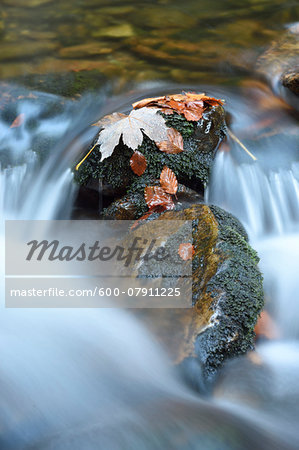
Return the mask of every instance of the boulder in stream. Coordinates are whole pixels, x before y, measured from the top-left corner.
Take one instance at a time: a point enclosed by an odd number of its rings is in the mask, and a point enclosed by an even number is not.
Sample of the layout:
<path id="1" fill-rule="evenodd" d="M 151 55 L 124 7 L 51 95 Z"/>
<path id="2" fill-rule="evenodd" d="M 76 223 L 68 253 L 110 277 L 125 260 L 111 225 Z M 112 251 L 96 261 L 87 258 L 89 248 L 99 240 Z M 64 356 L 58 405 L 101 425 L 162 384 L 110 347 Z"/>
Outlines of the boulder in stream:
<path id="1" fill-rule="evenodd" d="M 105 207 L 100 216 L 105 219 L 139 219 L 130 230 L 129 235 L 147 238 L 150 234 L 149 223 L 159 229 L 160 221 L 169 221 L 169 226 L 162 226 L 159 236 L 173 257 L 165 263 L 170 277 L 164 277 L 164 263 L 155 261 L 138 263 L 132 270 L 135 278 L 160 278 L 160 286 L 184 286 L 184 277 L 171 277 L 177 273 L 178 253 L 176 234 L 172 230 L 171 221 L 189 221 L 192 225 L 192 241 L 193 249 L 191 278 L 192 306 L 178 308 L 174 302 L 169 309 L 162 309 L 154 303 L 143 310 L 141 302 L 136 313 L 159 337 L 177 364 L 182 365 L 196 364 L 205 380 L 212 380 L 225 360 L 253 348 L 254 338 L 254 327 L 263 305 L 262 277 L 257 265 L 259 260 L 255 251 L 250 247 L 245 230 L 236 218 L 218 207 L 203 204 L 203 195 L 217 148 L 225 134 L 224 111 L 220 101 L 210 98 L 211 104 L 206 106 L 199 120 L 187 120 L 184 108 L 167 114 L 168 101 L 172 105 L 175 98 L 191 104 L 198 94 L 189 93 L 170 98 L 164 97 L 142 100 L 141 105 L 162 104 L 162 110 L 156 114 L 162 114 L 167 126 L 179 132 L 183 139 L 183 149 L 170 154 L 160 150 L 160 146 L 144 133 L 142 143 L 135 149 L 147 160 L 136 174 L 129 165 L 134 150 L 123 143 L 126 138 L 121 135 L 115 148 L 107 150 L 107 140 L 98 145 L 98 139 L 90 146 L 91 152 L 77 165 L 76 178 L 81 185 L 93 189 L 95 183 L 101 182 Z M 167 197 L 169 203 L 153 209 L 147 195 L 147 188 L 162 198 Z M 164 191 L 161 177 L 164 170 L 173 181 L 172 189 Z M 118 114 L 108 120 L 118 124 L 124 118 Z M 111 135 L 114 143 L 119 133 L 115 136 L 113 127 Z"/>
<path id="2" fill-rule="evenodd" d="M 256 252 L 250 246 L 246 232 L 238 220 L 233 216 L 217 206 L 197 204 L 180 211 L 168 211 L 161 214 L 156 222 L 168 220 L 192 220 L 192 238 L 194 250 L 192 261 L 192 308 L 174 309 L 157 309 L 137 310 L 136 313 L 155 333 L 169 352 L 176 363 L 182 365 L 197 364 L 204 380 L 212 380 L 225 360 L 244 353 L 254 347 L 254 329 L 258 316 L 262 309 L 264 302 L 262 279 L 258 266 L 259 259 Z M 149 272 L 148 267 L 144 271 L 141 265 L 138 270 L 139 274 Z M 174 238 L 167 235 L 169 229 L 165 229 L 165 240 Z M 144 229 L 145 236 L 148 234 L 145 222 Z"/>

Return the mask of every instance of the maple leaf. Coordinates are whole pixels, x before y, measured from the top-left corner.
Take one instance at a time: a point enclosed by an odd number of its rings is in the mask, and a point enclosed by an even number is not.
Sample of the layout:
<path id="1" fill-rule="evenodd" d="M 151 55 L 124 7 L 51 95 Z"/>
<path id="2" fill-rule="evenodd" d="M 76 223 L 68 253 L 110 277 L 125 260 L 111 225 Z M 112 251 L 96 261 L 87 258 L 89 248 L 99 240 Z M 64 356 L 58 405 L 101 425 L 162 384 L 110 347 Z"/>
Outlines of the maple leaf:
<path id="1" fill-rule="evenodd" d="M 163 208 L 167 210 L 172 209 L 174 208 L 174 204 L 172 199 L 170 195 L 164 191 L 162 187 L 158 186 L 146 186 L 144 192 L 145 200 L 150 210 L 154 207 L 159 206 L 163 206 Z"/>
<path id="2" fill-rule="evenodd" d="M 195 253 L 193 245 L 190 243 L 181 243 L 179 247 L 178 252 L 179 256 L 185 261 L 192 259 L 192 257 L 194 254 Z"/>
<path id="3" fill-rule="evenodd" d="M 147 161 L 145 157 L 141 152 L 137 151 L 135 151 L 130 159 L 130 165 L 133 172 L 139 176 L 140 176 L 145 172 L 147 165 Z"/>
<path id="4" fill-rule="evenodd" d="M 132 110 L 130 114 L 126 115 L 119 113 L 114 113 L 105 117 L 93 125 L 103 127 L 99 134 L 98 138 L 95 144 L 92 148 L 76 167 L 76 171 L 94 149 L 98 145 L 100 145 L 101 157 L 102 160 L 111 156 L 115 148 L 119 143 L 121 136 L 124 144 L 134 150 L 135 150 L 142 144 L 143 138 L 143 131 L 152 141 L 162 141 L 167 140 L 167 132 L 168 128 L 163 117 L 156 112 L 160 111 L 156 108 L 141 108 L 137 110 Z"/>
<path id="5" fill-rule="evenodd" d="M 121 136 L 124 144 L 134 150 L 135 150 L 142 144 L 143 138 L 142 130 L 152 141 L 161 141 L 167 139 L 167 127 L 163 118 L 161 115 L 157 114 L 157 109 L 142 108 L 138 110 L 132 110 L 130 114 L 106 125 L 99 135 L 96 145 L 101 145 L 102 160 L 108 157 L 112 154 L 114 149 L 118 144 Z"/>
<path id="6" fill-rule="evenodd" d="M 166 193 L 171 194 L 176 194 L 178 188 L 178 184 L 176 176 L 172 170 L 165 166 L 162 171 L 160 177 L 160 183 L 162 188 Z"/>
<path id="7" fill-rule="evenodd" d="M 176 130 L 172 128 L 171 128 L 167 131 L 168 141 L 156 142 L 157 147 L 162 151 L 169 154 L 176 154 L 182 152 L 184 149 L 184 145 L 182 135 Z"/>
<path id="8" fill-rule="evenodd" d="M 19 127 L 24 123 L 25 119 L 25 115 L 26 114 L 22 113 L 18 115 L 14 120 L 10 126 L 10 128 L 14 128 Z"/>

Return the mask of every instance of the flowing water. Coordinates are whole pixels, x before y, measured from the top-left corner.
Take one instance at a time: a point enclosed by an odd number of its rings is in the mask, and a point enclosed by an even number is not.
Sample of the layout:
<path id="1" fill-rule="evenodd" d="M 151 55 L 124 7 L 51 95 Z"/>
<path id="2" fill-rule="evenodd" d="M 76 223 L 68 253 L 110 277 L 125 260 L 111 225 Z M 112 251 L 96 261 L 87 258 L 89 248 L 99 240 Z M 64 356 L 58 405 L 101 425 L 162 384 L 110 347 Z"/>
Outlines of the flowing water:
<path id="1" fill-rule="evenodd" d="M 287 132 L 279 137 L 289 149 L 278 162 L 272 158 L 274 144 L 247 142 L 261 160 L 253 163 L 243 151 L 230 142 L 230 152 L 219 151 L 207 195 L 207 201 L 219 204 L 237 215 L 247 228 L 252 243 L 260 253 L 262 270 L 265 277 L 265 291 L 279 330 L 279 338 L 268 343 L 259 344 L 253 362 L 246 357 L 237 359 L 226 366 L 217 382 L 212 396 L 204 397 L 191 391 L 180 378 L 155 340 L 128 312 L 119 309 L 103 310 L 18 310 L 1 308 L 0 441 L 2 449 L 68 449 L 222 449 L 279 449 L 298 448 L 299 391 L 297 382 L 299 374 L 298 314 L 298 226 L 299 194 L 298 165 L 294 157 L 296 138 L 290 132 L 297 123 L 286 115 Z M 106 93 L 100 92 L 97 105 L 92 106 L 88 96 L 82 98 L 77 106 L 65 102 L 59 113 L 46 114 L 50 106 L 62 100 L 57 97 L 39 94 L 38 107 L 27 102 L 20 107 L 27 117 L 21 127 L 12 130 L 2 114 L 2 146 L 5 164 L 1 171 L 1 218 L 55 219 L 69 216 L 76 192 L 68 166 L 91 138 L 90 124 L 97 114 L 103 113 L 117 104 L 124 110 L 138 93 L 111 99 L 107 107 Z M 230 112 L 235 115 L 233 131 L 240 133 L 252 118 L 250 100 L 222 89 L 219 94 L 227 99 Z M 54 139 L 46 150 L 51 153 L 42 157 L 31 149 L 40 135 Z M 39 127 L 29 126 L 33 118 L 38 119 Z M 263 156 L 266 147 L 269 153 L 267 158 Z"/>
<path id="2" fill-rule="evenodd" d="M 299 181 L 298 128 L 294 112 L 253 75 L 256 61 L 273 39 L 279 40 L 291 23 L 299 19 L 298 4 L 291 0 L 253 0 L 237 1 L 175 0 L 137 1 L 74 0 L 70 6 L 69 0 L 27 0 L 2 0 L 0 15 L 0 106 L 0 270 L 1 278 L 0 341 L 0 450 L 36 449 L 109 450 L 197 449 L 203 450 L 299 449 L 299 333 L 298 329 L 299 311 Z M 128 311 L 117 309 L 38 309 L 4 309 L 4 219 L 58 219 L 70 217 L 77 193 L 70 167 L 94 136 L 95 130 L 89 125 L 105 114 L 128 109 L 131 103 L 143 97 L 178 91 L 182 89 L 204 91 L 225 100 L 231 129 L 258 159 L 254 162 L 232 139 L 219 149 L 205 201 L 220 205 L 237 216 L 247 229 L 252 244 L 261 258 L 260 267 L 264 275 L 266 307 L 275 323 L 275 335 L 268 341 L 259 341 L 255 352 L 226 364 L 210 395 L 193 392 L 180 377 L 155 339 Z M 23 118 L 18 127 L 10 128 L 15 117 Z M 278 93 L 278 84 L 269 71 L 268 75 Z M 93 94 L 80 94 L 92 88 Z"/>

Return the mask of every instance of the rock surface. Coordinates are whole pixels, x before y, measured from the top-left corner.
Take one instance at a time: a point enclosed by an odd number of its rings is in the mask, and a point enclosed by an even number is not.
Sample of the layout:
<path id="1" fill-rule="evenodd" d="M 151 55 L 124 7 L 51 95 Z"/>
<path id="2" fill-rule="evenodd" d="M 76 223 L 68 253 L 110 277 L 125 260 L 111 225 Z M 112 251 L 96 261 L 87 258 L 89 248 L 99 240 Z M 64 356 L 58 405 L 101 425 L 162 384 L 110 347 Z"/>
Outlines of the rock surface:
<path id="1" fill-rule="evenodd" d="M 254 347 L 254 328 L 258 315 L 262 309 L 264 301 L 263 297 L 262 276 L 257 266 L 259 259 L 255 251 L 250 247 L 245 230 L 236 218 L 218 207 L 198 204 L 181 211 L 171 211 L 162 213 L 157 220 L 192 220 L 192 238 L 195 252 L 192 261 L 192 297 L 193 309 L 154 309 L 135 312 L 157 335 L 176 363 L 182 365 L 195 363 L 206 381 L 212 381 L 224 361 L 234 356 L 242 354 Z"/>
<path id="2" fill-rule="evenodd" d="M 290 27 L 285 35 L 279 40 L 273 43 L 257 61 L 257 70 L 261 73 L 274 84 L 278 81 L 280 83 L 292 92 L 297 95 L 299 94 L 299 68 L 298 59 L 299 37 L 299 24 L 297 23 Z"/>
<path id="3" fill-rule="evenodd" d="M 145 186 L 158 186 L 162 169 L 166 166 L 174 172 L 179 183 L 174 210 L 163 212 L 154 212 L 149 219 L 138 222 L 130 235 L 137 233 L 145 238 L 150 235 L 149 222 L 159 228 L 160 220 L 192 220 L 192 242 L 195 252 L 192 259 L 192 307 L 163 309 L 154 307 L 136 310 L 136 315 L 140 316 L 159 337 L 177 364 L 184 365 L 195 364 L 203 376 L 196 378 L 211 381 L 227 358 L 244 353 L 253 347 L 255 323 L 263 305 L 262 277 L 257 266 L 259 260 L 254 250 L 250 247 L 246 233 L 237 219 L 216 206 L 209 206 L 202 204 L 203 195 L 217 147 L 225 132 L 224 110 L 221 106 L 211 107 L 204 113 L 203 119 L 196 122 L 187 121 L 182 115 L 175 114 L 168 116 L 164 115 L 167 125 L 176 129 L 182 134 L 184 141 L 184 150 L 177 154 L 168 154 L 160 151 L 154 142 L 144 135 L 142 144 L 137 148 L 147 159 L 146 171 L 140 177 L 130 169 L 130 160 L 133 150 L 125 146 L 121 140 L 111 156 L 101 161 L 100 147 L 95 149 L 83 163 L 76 174 L 77 180 L 86 188 L 92 188 L 96 181 L 101 180 L 105 208 L 101 217 L 108 219 L 138 219 L 149 210 L 144 198 Z M 133 271 L 136 277 L 145 277 L 157 275 L 163 287 L 177 283 L 181 288 L 187 282 L 181 277 L 160 277 L 164 272 L 165 266 L 153 260 L 149 263 L 137 264 Z M 171 251 L 174 256 L 170 261 L 165 262 L 168 273 L 175 274 L 177 269 L 178 250 L 175 246 L 177 242 L 170 226 L 164 226 L 159 233 L 159 237 Z"/>

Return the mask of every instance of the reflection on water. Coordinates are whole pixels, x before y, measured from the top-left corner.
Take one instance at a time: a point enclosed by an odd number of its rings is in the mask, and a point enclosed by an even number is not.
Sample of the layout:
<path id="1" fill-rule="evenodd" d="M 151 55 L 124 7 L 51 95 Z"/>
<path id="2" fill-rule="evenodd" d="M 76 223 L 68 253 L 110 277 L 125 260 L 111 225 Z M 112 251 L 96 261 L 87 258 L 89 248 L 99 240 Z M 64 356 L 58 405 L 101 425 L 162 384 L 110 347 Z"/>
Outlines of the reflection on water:
<path id="1" fill-rule="evenodd" d="M 26 75 L 29 84 L 32 74 L 44 74 L 55 71 L 62 72 L 95 71 L 91 84 L 97 86 L 96 77 L 103 74 L 109 78 L 116 77 L 120 87 L 124 82 L 163 79 L 178 82 L 218 82 L 238 81 L 240 74 L 252 69 L 257 57 L 271 41 L 280 37 L 284 26 L 299 19 L 299 9 L 297 4 L 291 0 L 258 1 L 254 0 L 239 1 L 231 0 L 226 1 L 188 0 L 183 3 L 179 0 L 131 1 L 126 0 L 110 2 L 106 0 L 62 0 L 58 3 L 50 0 L 2 0 L 0 15 L 0 79 Z M 76 79 L 78 86 L 77 92 L 87 87 L 78 75 Z M 35 79 L 34 84 L 41 80 Z"/>

